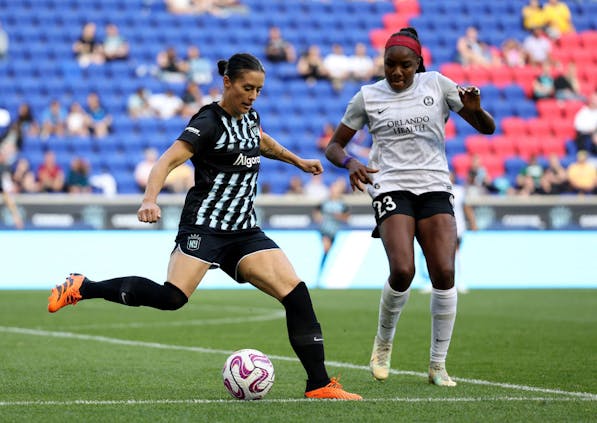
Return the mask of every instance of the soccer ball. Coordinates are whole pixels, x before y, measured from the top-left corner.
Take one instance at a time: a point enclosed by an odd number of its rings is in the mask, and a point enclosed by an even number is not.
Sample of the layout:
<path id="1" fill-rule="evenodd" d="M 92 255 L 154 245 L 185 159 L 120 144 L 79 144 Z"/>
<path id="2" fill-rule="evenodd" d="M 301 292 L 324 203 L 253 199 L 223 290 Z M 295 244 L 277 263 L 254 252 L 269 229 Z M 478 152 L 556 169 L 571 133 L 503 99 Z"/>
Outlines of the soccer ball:
<path id="1" fill-rule="evenodd" d="M 274 381 L 274 368 L 269 358 L 263 353 L 255 349 L 241 349 L 231 354 L 227 359 L 224 365 L 222 372 L 224 386 L 233 397 L 243 400 L 257 400 L 262 398 L 269 392 L 273 385 Z"/>

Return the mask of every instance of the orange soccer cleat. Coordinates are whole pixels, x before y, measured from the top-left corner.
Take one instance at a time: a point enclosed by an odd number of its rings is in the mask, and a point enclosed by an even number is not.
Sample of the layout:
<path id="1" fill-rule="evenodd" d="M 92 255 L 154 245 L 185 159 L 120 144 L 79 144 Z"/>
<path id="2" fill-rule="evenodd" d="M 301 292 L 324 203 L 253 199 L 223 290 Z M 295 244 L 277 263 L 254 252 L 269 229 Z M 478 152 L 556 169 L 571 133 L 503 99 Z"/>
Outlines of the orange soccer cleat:
<path id="1" fill-rule="evenodd" d="M 72 273 L 67 278 L 64 283 L 53 288 L 51 294 L 48 298 L 48 311 L 52 313 L 67 305 L 71 304 L 75 305 L 82 297 L 79 291 L 82 284 L 86 279 L 84 275 Z"/>
<path id="2" fill-rule="evenodd" d="M 313 399 L 324 399 L 347 400 L 361 400 L 363 399 L 360 395 L 347 392 L 348 391 L 343 390 L 342 386 L 337 378 L 331 378 L 330 382 L 326 385 L 320 388 L 305 392 L 305 397 Z"/>

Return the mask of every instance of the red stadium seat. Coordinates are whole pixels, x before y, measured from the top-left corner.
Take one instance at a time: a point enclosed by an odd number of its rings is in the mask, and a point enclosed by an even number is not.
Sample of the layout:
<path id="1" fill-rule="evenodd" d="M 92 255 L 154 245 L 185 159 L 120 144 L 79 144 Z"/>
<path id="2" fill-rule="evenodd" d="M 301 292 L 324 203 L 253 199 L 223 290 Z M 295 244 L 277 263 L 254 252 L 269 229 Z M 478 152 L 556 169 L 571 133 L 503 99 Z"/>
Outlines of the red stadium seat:
<path id="1" fill-rule="evenodd" d="M 540 151 L 542 155 L 547 156 L 552 154 L 556 154 L 560 158 L 566 154 L 566 150 L 565 141 L 557 137 L 548 137 L 543 139 L 542 140 L 540 146 Z"/>
<path id="2" fill-rule="evenodd" d="M 456 129 L 454 121 L 450 118 L 446 123 L 445 131 L 445 135 L 446 139 L 449 139 L 453 138 L 456 134 Z"/>
<path id="3" fill-rule="evenodd" d="M 374 48 L 379 49 L 384 47 L 387 40 L 392 34 L 396 32 L 395 28 L 390 30 L 388 29 L 372 29 L 369 33 L 371 43 Z"/>
<path id="4" fill-rule="evenodd" d="M 524 119 L 517 117 L 509 117 L 502 119 L 501 123 L 503 132 L 507 135 L 512 136 L 519 137 L 523 137 L 527 135 L 527 127 L 526 122 Z"/>
<path id="5" fill-rule="evenodd" d="M 489 68 L 489 78 L 491 82 L 498 87 L 502 87 L 514 83 L 514 73 L 516 72 L 516 68 L 513 68 L 505 66 L 500 66 L 498 67 L 493 67 Z"/>
<path id="6" fill-rule="evenodd" d="M 516 144 L 516 149 L 519 156 L 526 160 L 528 160 L 531 156 L 535 156 L 541 154 L 541 138 L 534 136 L 527 136 L 523 138 L 519 138 Z"/>
<path id="7" fill-rule="evenodd" d="M 585 31 L 579 34 L 583 46 L 588 49 L 594 49 L 597 44 L 597 31 Z"/>
<path id="8" fill-rule="evenodd" d="M 504 161 L 503 157 L 490 154 L 486 155 L 480 155 L 480 161 L 487 171 L 487 172 L 492 179 L 504 175 Z"/>
<path id="9" fill-rule="evenodd" d="M 491 81 L 490 71 L 487 67 L 476 66 L 472 67 L 468 67 L 466 71 L 466 75 L 467 75 L 466 79 L 471 85 L 480 86 L 487 84 Z"/>
<path id="10" fill-rule="evenodd" d="M 440 72 L 444 75 L 452 80 L 457 83 L 460 84 L 464 82 L 466 77 L 466 73 L 464 69 L 461 64 L 455 63 L 445 63 L 440 68 Z"/>
<path id="11" fill-rule="evenodd" d="M 410 16 L 419 15 L 420 13 L 420 6 L 418 0 L 394 0 L 394 5 L 398 13 L 401 14 Z"/>
<path id="12" fill-rule="evenodd" d="M 551 119 L 550 121 L 553 135 L 557 138 L 564 140 L 569 140 L 574 138 L 576 133 L 574 126 L 573 119 L 562 117 L 558 119 Z"/>
<path id="13" fill-rule="evenodd" d="M 465 144 L 467 151 L 471 154 L 476 154 L 483 155 L 490 154 L 490 142 L 488 137 L 484 135 L 469 135 L 465 140 Z"/>
<path id="14" fill-rule="evenodd" d="M 401 13 L 390 13 L 383 15 L 382 20 L 384 27 L 389 30 L 392 30 L 392 33 L 397 32 L 402 28 L 407 27 L 408 23 L 409 16 Z"/>
<path id="15" fill-rule="evenodd" d="M 503 135 L 499 135 L 493 137 L 490 142 L 490 146 L 491 150 L 495 155 L 500 157 L 505 158 L 516 155 L 515 137 Z"/>
<path id="16" fill-rule="evenodd" d="M 539 118 L 536 118 L 527 120 L 527 132 L 532 136 L 544 137 L 548 137 L 553 135 L 552 127 L 551 123 L 549 119 Z"/>
<path id="17" fill-rule="evenodd" d="M 554 50 L 569 50 L 573 49 L 582 45 L 582 38 L 580 34 L 574 33 L 569 33 L 567 34 L 562 34 L 558 40 L 556 41 Z"/>
<path id="18" fill-rule="evenodd" d="M 536 102 L 536 106 L 540 117 L 550 119 L 557 119 L 564 116 L 563 114 L 562 105 L 560 101 L 555 99 L 541 99 Z"/>
<path id="19" fill-rule="evenodd" d="M 467 154 L 457 154 L 452 157 L 452 166 L 457 176 L 462 179 L 466 178 L 470 168 L 471 164 L 471 157 Z"/>

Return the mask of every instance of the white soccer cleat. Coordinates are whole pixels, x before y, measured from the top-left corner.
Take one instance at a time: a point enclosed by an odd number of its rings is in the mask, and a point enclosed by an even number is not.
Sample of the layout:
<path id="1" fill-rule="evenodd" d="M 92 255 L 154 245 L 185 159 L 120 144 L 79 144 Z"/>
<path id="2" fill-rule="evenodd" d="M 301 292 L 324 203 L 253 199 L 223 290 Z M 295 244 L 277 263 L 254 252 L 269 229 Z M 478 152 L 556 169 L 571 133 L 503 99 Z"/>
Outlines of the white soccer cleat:
<path id="1" fill-rule="evenodd" d="M 429 367 L 429 383 L 439 386 L 449 387 L 453 387 L 457 385 L 450 377 L 447 372 L 445 368 L 445 363 L 431 363 Z"/>
<path id="2" fill-rule="evenodd" d="M 392 349 L 392 342 L 384 341 L 380 340 L 376 334 L 375 338 L 370 363 L 370 368 L 372 375 L 376 380 L 383 381 L 388 378 L 389 374 Z"/>

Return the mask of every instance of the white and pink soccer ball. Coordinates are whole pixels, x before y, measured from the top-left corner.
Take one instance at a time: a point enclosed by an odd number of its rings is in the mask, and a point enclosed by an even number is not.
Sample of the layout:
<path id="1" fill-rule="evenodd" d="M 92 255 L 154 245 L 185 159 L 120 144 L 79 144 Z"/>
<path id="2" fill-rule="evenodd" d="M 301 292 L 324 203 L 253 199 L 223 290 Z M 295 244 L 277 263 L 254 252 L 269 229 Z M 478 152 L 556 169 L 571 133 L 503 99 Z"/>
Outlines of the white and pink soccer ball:
<path id="1" fill-rule="evenodd" d="M 227 358 L 222 371 L 223 381 L 224 385 L 230 394 L 235 398 L 243 400 L 257 400 L 262 398 L 269 392 L 273 385 L 274 381 L 274 367 L 267 355 L 255 349 L 242 349 L 233 353 Z"/>

